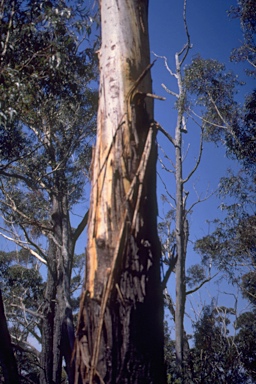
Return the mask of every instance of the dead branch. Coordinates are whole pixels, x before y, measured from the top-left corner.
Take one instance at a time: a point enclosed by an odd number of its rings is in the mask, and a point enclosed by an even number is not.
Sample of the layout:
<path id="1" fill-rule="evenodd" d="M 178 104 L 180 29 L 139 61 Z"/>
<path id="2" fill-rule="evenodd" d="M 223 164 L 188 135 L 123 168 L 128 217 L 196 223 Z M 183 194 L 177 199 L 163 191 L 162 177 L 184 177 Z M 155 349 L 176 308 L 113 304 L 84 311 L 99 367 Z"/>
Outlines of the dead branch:
<path id="1" fill-rule="evenodd" d="M 172 136 L 157 122 L 155 122 L 155 125 L 156 129 L 163 133 L 166 137 L 173 145 L 175 148 L 176 144 L 176 143 Z"/>
<path id="2" fill-rule="evenodd" d="M 200 142 L 199 149 L 199 153 L 193 169 L 191 171 L 186 178 L 182 180 L 183 185 L 184 184 L 188 181 L 189 181 L 198 168 L 200 164 L 202 156 L 203 150 L 203 129 L 201 128 Z"/>
<path id="3" fill-rule="evenodd" d="M 202 282 L 196 287 L 193 289 L 189 291 L 186 291 L 186 295 L 192 294 L 193 293 L 197 291 L 206 283 L 210 281 L 220 273 L 218 272 L 211 277 L 209 277 Z"/>

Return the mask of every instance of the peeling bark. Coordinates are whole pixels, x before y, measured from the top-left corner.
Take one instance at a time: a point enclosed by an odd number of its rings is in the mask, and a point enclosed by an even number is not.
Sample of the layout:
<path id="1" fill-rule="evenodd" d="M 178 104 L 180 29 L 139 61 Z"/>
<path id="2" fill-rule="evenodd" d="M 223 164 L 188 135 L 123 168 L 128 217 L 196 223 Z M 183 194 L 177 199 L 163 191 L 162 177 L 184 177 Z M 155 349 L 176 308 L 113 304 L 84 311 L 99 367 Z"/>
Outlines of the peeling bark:
<path id="1" fill-rule="evenodd" d="M 165 383 L 165 376 L 163 362 L 163 302 L 160 278 L 160 247 L 157 234 L 156 175 L 156 158 L 155 129 L 153 121 L 153 100 L 145 94 L 152 94 L 151 85 L 147 17 L 148 9 L 148 0 L 128 0 L 124 1 L 108 0 L 101 2 L 102 45 L 99 53 L 100 67 L 100 98 L 99 102 L 97 139 L 93 167 L 91 199 L 88 227 L 88 236 L 85 289 L 81 299 L 76 344 L 76 383 Z"/>

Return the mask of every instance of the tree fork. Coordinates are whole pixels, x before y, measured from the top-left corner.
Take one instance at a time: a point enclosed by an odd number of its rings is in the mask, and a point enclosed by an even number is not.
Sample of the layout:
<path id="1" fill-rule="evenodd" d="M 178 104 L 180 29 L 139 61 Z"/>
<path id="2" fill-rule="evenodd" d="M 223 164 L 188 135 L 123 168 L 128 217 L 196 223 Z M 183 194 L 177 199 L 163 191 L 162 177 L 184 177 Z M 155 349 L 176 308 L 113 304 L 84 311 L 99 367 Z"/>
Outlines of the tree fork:
<path id="1" fill-rule="evenodd" d="M 98 114 L 97 138 L 93 166 L 91 201 L 88 228 L 88 241 L 86 257 L 86 275 L 84 292 L 81 298 L 75 351 L 76 365 L 76 383 L 162 383 L 166 382 L 163 361 L 163 302 L 160 277 L 160 246 L 157 234 L 156 173 L 156 146 L 155 141 L 156 131 L 153 121 L 153 103 L 150 70 L 152 65 L 150 61 L 147 20 L 148 16 L 148 0 L 128 0 L 120 2 L 113 0 L 103 0 L 101 4 L 102 44 L 99 52 L 100 70 L 100 96 Z"/>

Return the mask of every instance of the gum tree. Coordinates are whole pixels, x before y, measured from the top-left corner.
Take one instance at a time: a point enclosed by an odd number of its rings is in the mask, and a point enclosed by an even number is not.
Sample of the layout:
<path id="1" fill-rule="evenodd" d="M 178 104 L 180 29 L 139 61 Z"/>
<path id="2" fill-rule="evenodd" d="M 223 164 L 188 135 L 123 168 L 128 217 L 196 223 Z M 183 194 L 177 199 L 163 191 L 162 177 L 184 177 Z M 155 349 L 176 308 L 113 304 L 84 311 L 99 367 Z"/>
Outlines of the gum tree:
<path id="1" fill-rule="evenodd" d="M 43 302 L 34 315 L 37 319 L 37 330 L 41 337 L 42 349 L 40 355 L 40 384 L 59 383 L 61 378 L 62 357 L 65 357 L 69 383 L 73 382 L 74 373 L 70 362 L 74 338 L 74 331 L 72 321 L 71 280 L 76 241 L 87 223 L 86 212 L 76 228 L 71 227 L 70 211 L 81 199 L 88 176 L 91 153 L 91 144 L 95 136 L 95 122 L 97 101 L 97 92 L 92 89 L 92 82 L 97 79 L 96 63 L 94 51 L 96 47 L 88 45 L 91 23 L 88 11 L 78 2 L 66 3 L 58 0 L 45 2 L 37 1 L 30 2 L 8 1 L 1 3 L 0 29 L 3 42 L 0 53 L 1 57 L 0 136 L 0 207 L 2 219 L 0 234 L 30 252 L 37 260 L 37 268 L 40 262 L 46 266 L 47 280 Z M 26 307 L 20 291 L 19 299 L 22 305 Z"/>
<path id="2" fill-rule="evenodd" d="M 148 1 L 130 0 L 119 2 L 112 0 L 101 1 L 102 44 L 99 52 L 100 74 L 100 94 L 98 114 L 97 139 L 92 166 L 92 186 L 88 230 L 88 241 L 86 259 L 86 274 L 85 289 L 81 299 L 76 348 L 76 383 L 142 383 L 165 383 L 165 377 L 163 363 L 163 311 L 160 275 L 160 248 L 157 234 L 156 177 L 156 160 L 155 129 L 153 121 L 153 104 L 151 86 L 148 29 Z"/>

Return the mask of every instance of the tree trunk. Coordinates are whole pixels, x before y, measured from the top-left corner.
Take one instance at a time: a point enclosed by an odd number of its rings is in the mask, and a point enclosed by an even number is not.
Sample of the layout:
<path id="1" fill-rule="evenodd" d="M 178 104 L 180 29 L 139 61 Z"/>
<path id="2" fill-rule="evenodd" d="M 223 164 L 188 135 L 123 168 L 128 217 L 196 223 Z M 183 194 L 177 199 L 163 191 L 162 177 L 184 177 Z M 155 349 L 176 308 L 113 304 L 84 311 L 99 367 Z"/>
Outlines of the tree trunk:
<path id="1" fill-rule="evenodd" d="M 8 330 L 7 323 L 5 315 L 3 302 L 1 289 L 0 292 L 0 327 L 1 331 L 0 354 L 0 363 L 2 367 L 3 376 L 6 384 L 19 384 L 19 378 L 17 366 L 11 343 L 11 338 Z"/>
<path id="2" fill-rule="evenodd" d="M 48 256 L 47 282 L 44 301 L 42 327 L 42 350 L 40 356 L 40 364 L 41 368 L 40 375 L 40 384 L 51 384 L 53 376 L 53 349 L 54 327 L 54 322 L 56 302 L 56 282 L 57 278 L 56 267 L 56 246 L 52 239 L 49 241 Z"/>
<path id="3" fill-rule="evenodd" d="M 183 113 L 179 111 L 178 119 L 175 136 L 176 148 L 175 146 L 176 166 L 175 174 L 176 176 L 176 236 L 177 256 L 177 260 L 175 269 L 176 279 L 176 295 L 175 318 L 175 343 L 177 370 L 182 374 L 183 355 L 184 320 L 185 302 L 186 289 L 185 280 L 185 268 L 186 252 L 184 248 L 185 241 L 184 240 L 184 221 L 186 220 L 184 216 L 183 191 L 182 168 L 182 155 L 181 130 Z"/>
<path id="4" fill-rule="evenodd" d="M 58 199 L 54 196 L 52 204 L 53 208 L 52 219 L 54 240 L 50 240 L 49 244 L 47 286 L 45 295 L 44 318 L 42 326 L 42 339 L 41 368 L 40 384 L 50 384 L 54 383 L 59 384 L 61 381 L 62 361 L 62 357 L 65 357 L 67 376 L 68 374 L 69 384 L 73 384 L 74 380 L 74 365 L 71 361 L 72 352 L 74 344 L 74 332 L 72 312 L 70 301 L 70 283 L 72 268 L 73 253 L 72 232 L 70 224 L 66 197 L 63 195 Z"/>
<path id="5" fill-rule="evenodd" d="M 177 251 L 177 260 L 175 268 L 176 282 L 176 294 L 175 317 L 175 346 L 177 370 L 179 373 L 183 383 L 184 365 L 184 345 L 186 341 L 184 327 L 184 319 L 186 299 L 186 279 L 185 268 L 187 252 L 187 246 L 189 231 L 186 209 L 186 196 L 184 195 L 184 191 L 182 147 L 182 132 L 184 132 L 183 122 L 184 116 L 184 111 L 185 93 L 182 82 L 180 55 L 178 52 L 175 56 L 176 64 L 176 73 L 179 91 L 178 110 L 177 122 L 175 132 L 175 157 L 176 199 L 176 225 L 175 232 Z"/>
<path id="6" fill-rule="evenodd" d="M 93 165 L 91 200 L 89 219 L 85 290 L 81 298 L 76 347 L 76 383 L 165 383 L 165 376 L 163 361 L 163 302 L 160 278 L 160 247 L 157 234 L 156 175 L 156 157 L 155 130 L 153 122 L 153 101 L 151 97 L 151 84 L 147 16 L 148 18 L 148 0 L 106 0 L 101 3 L 102 44 L 99 55 L 100 63 L 100 95 L 98 115 L 98 130 Z"/>

